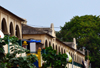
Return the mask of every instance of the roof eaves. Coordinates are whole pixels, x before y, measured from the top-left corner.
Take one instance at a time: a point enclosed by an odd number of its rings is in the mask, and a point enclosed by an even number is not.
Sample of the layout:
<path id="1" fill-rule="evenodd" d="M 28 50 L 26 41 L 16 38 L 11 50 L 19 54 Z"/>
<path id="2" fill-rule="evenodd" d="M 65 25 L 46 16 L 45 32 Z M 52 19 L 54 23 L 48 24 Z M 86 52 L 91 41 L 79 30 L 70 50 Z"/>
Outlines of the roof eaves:
<path id="1" fill-rule="evenodd" d="M 75 49 L 68 45 L 61 41 L 57 38 L 55 39 L 57 40 L 63 44 L 69 47 L 74 50 L 75 50 Z"/>
<path id="2" fill-rule="evenodd" d="M 43 33 L 53 38 L 56 38 L 51 35 L 47 33 Z"/>
<path id="3" fill-rule="evenodd" d="M 85 55 L 85 54 L 78 50 L 75 50 L 79 53 Z"/>
<path id="4" fill-rule="evenodd" d="M 84 54 L 78 50 L 75 49 L 61 41 L 57 38 L 55 39 L 57 40 L 65 45 L 78 52 L 83 55 L 86 55 Z"/>

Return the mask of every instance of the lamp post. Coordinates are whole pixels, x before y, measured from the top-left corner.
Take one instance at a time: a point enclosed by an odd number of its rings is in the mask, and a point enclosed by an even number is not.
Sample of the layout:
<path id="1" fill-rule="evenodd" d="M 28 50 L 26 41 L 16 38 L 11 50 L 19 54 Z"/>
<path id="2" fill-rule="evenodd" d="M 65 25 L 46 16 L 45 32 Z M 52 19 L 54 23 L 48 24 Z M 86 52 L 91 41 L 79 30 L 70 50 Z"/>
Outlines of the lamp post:
<path id="1" fill-rule="evenodd" d="M 74 60 L 74 56 L 72 54 L 72 68 L 73 68 Z"/>
<path id="2" fill-rule="evenodd" d="M 68 55 L 68 58 L 66 58 L 67 62 L 72 62 L 73 61 L 72 57 L 70 56 L 68 52 L 65 53 Z M 72 64 L 73 64 L 74 63 L 72 63 Z M 73 66 L 72 65 L 72 67 L 73 67 Z"/>

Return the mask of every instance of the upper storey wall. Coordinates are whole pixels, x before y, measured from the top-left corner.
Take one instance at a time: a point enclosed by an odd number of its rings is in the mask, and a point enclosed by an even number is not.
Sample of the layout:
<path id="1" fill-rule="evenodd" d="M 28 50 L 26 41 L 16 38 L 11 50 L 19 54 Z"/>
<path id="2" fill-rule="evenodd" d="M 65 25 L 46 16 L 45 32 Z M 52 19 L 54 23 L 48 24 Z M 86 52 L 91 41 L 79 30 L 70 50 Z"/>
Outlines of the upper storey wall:
<path id="1" fill-rule="evenodd" d="M 3 33 L 11 36 L 15 36 L 19 38 L 20 39 L 22 39 L 22 25 L 21 24 L 25 22 L 25 20 L 20 18 L 21 17 L 19 17 L 15 15 L 9 11 L 0 6 L 0 31 L 1 29 Z"/>

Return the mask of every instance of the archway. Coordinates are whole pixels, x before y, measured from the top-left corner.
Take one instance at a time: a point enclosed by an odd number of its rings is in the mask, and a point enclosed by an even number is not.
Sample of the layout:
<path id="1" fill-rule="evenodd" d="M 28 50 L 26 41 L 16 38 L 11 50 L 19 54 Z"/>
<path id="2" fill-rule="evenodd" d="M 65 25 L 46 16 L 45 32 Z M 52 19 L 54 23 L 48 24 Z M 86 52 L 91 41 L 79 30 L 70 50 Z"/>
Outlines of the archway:
<path id="1" fill-rule="evenodd" d="M 76 54 L 75 57 L 74 61 L 76 61 Z"/>
<path id="2" fill-rule="evenodd" d="M 59 47 L 59 53 L 60 51 L 60 45 Z"/>
<path id="3" fill-rule="evenodd" d="M 82 58 L 80 56 L 80 64 L 82 62 Z"/>
<path id="4" fill-rule="evenodd" d="M 72 56 L 73 60 L 75 60 L 74 53 Z"/>
<path id="5" fill-rule="evenodd" d="M 5 18 L 3 18 L 2 21 L 1 25 L 1 29 L 4 34 L 7 34 L 8 33 L 7 28 L 7 26 Z"/>
<path id="6" fill-rule="evenodd" d="M 72 55 L 70 53 L 69 51 L 69 55 Z"/>
<path id="7" fill-rule="evenodd" d="M 77 63 L 79 58 L 78 57 L 78 56 L 76 56 L 77 58 Z"/>
<path id="8" fill-rule="evenodd" d="M 61 48 L 61 52 L 63 55 L 63 48 Z"/>
<path id="9" fill-rule="evenodd" d="M 20 32 L 18 24 L 16 27 L 16 37 L 20 38 Z"/>
<path id="10" fill-rule="evenodd" d="M 66 53 L 66 52 L 64 48 L 64 53 Z"/>
<path id="11" fill-rule="evenodd" d="M 56 46 L 56 52 L 57 50 L 57 44 Z"/>
<path id="12" fill-rule="evenodd" d="M 45 43 L 45 47 L 47 47 L 48 46 L 47 41 L 46 39 Z"/>
<path id="13" fill-rule="evenodd" d="M 58 49 L 56 44 L 56 53 L 58 53 Z"/>
<path id="14" fill-rule="evenodd" d="M 12 21 L 10 24 L 10 28 L 9 26 L 10 30 L 10 36 L 14 35 L 14 31 Z"/>
<path id="15" fill-rule="evenodd" d="M 53 45 L 53 50 L 54 48 L 54 43 Z"/>
<path id="16" fill-rule="evenodd" d="M 49 46 L 51 46 L 51 42 L 49 42 Z"/>
<path id="17" fill-rule="evenodd" d="M 77 60 L 79 63 L 79 58 L 77 54 Z"/>
<path id="18" fill-rule="evenodd" d="M 71 56 L 72 58 L 72 54 L 71 52 Z"/>

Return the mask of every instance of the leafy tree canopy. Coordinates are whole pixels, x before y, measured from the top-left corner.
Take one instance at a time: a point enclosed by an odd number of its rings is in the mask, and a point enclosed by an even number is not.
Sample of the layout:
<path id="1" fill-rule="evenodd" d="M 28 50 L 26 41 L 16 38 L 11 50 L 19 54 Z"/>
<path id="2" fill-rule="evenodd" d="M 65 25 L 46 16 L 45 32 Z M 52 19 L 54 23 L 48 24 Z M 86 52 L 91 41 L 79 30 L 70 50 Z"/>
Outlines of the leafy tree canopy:
<path id="1" fill-rule="evenodd" d="M 86 47 L 84 48 L 90 51 L 89 54 L 90 55 L 89 58 L 92 64 L 91 64 L 93 68 L 98 67 L 100 67 L 100 60 L 99 62 L 100 58 L 100 17 L 98 16 L 89 15 L 85 15 L 83 16 L 76 16 L 72 18 L 68 23 L 67 21 L 63 27 L 62 26 L 60 31 L 56 33 L 57 37 L 58 38 L 62 41 L 72 41 L 73 38 L 76 38 L 77 43 L 77 47 L 81 49 L 82 47 Z"/>

